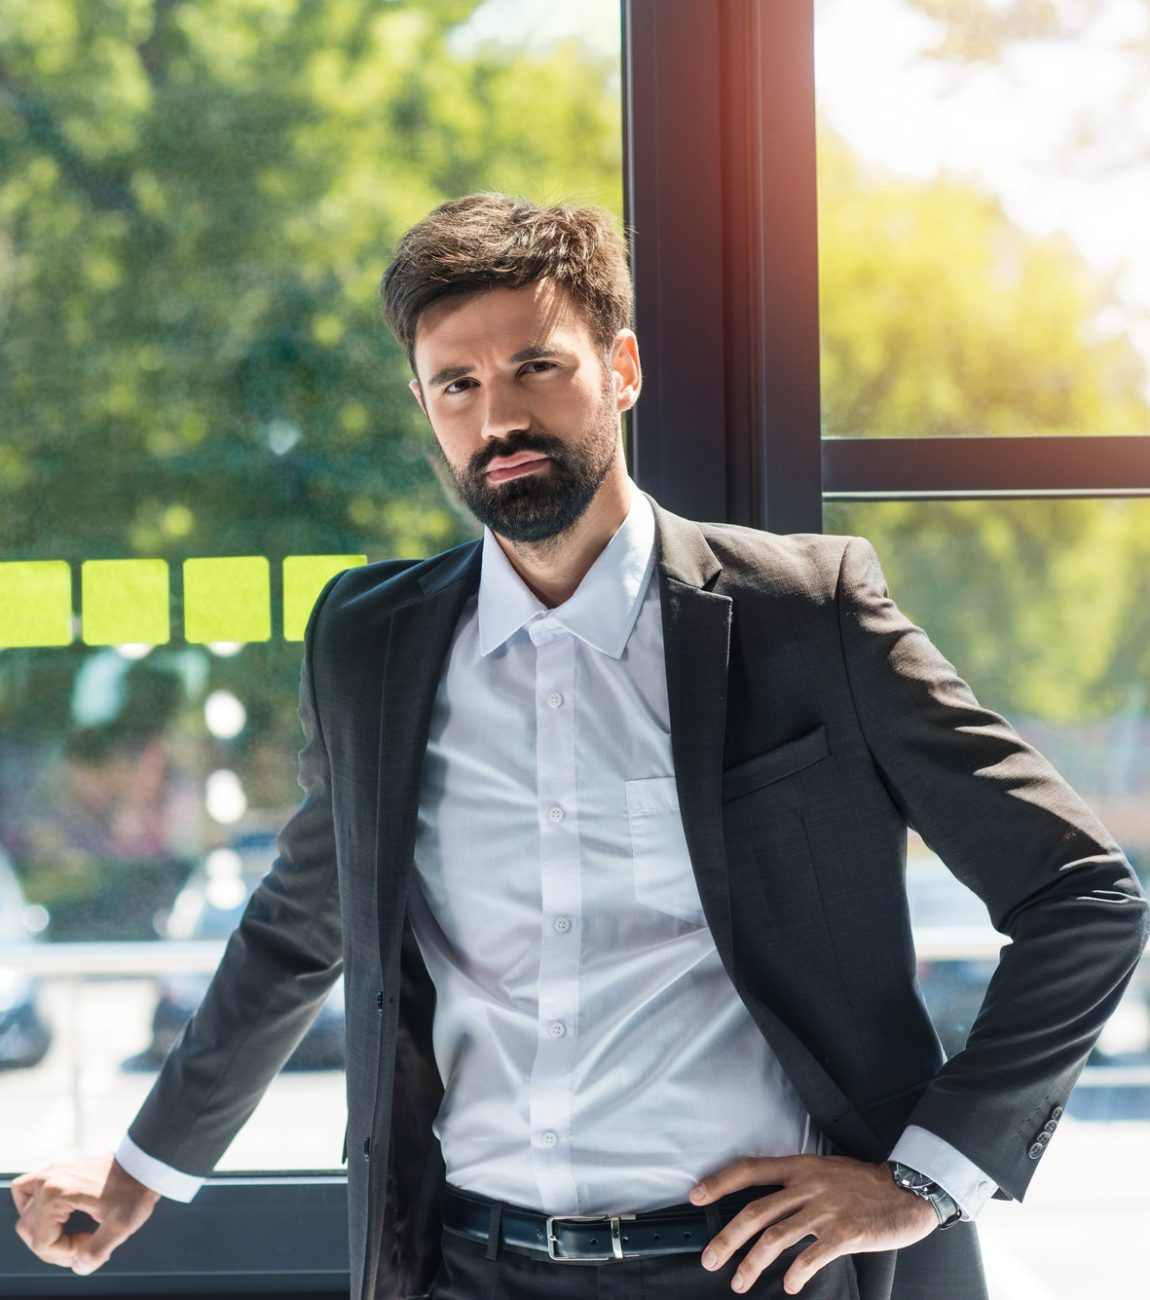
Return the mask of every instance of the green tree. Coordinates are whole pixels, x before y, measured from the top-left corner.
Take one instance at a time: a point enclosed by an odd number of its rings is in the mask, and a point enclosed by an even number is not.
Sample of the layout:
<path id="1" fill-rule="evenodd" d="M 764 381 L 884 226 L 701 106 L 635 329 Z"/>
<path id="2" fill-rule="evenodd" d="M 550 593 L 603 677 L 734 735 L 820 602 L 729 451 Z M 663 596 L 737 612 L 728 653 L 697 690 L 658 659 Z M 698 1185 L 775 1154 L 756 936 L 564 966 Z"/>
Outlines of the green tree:
<path id="1" fill-rule="evenodd" d="M 932 436 L 1125 433 L 1150 429 L 1144 366 L 1127 339 L 1100 334 L 1097 324 L 1106 286 L 1066 240 L 1033 237 L 1010 222 L 993 197 L 953 180 L 918 182 L 863 168 L 834 134 L 825 129 L 820 140 L 820 259 L 825 433 L 832 435 Z M 1144 504 L 1119 501 L 983 501 L 832 504 L 825 513 L 828 530 L 863 533 L 878 547 L 896 597 L 991 704 L 1011 713 L 1069 723 L 1114 714 L 1150 683 L 1150 529 Z"/>
<path id="2" fill-rule="evenodd" d="M 1126 338 L 1103 333 L 1098 323 L 1107 299 L 1103 278 L 1061 237 L 1035 238 L 1010 221 L 994 198 L 967 184 L 947 179 L 919 183 L 863 167 L 829 128 L 822 131 L 819 145 L 821 313 L 824 431 L 829 436 L 930 436 L 1130 433 L 1150 428 L 1144 362 Z"/>
<path id="3" fill-rule="evenodd" d="M 276 563 L 285 554 L 366 552 L 371 559 L 429 554 L 475 533 L 436 481 L 432 436 L 407 390 L 407 363 L 379 320 L 377 284 L 398 233 L 443 198 L 495 188 L 547 201 L 591 201 L 621 211 L 621 137 L 616 65 L 572 41 L 531 49 L 514 38 L 470 47 L 454 38 L 478 3 L 474 0 L 7 0 L 0 7 L 0 560 L 164 557 L 177 577 L 184 557 L 262 553 Z M 203 767 L 227 764 L 243 773 L 253 804 L 266 810 L 291 801 L 298 647 L 275 640 L 225 660 L 181 644 L 178 607 L 173 646 L 155 650 L 148 662 L 184 682 L 183 729 L 198 740 Z M 69 732 L 76 680 L 93 653 L 78 644 L 65 650 L 0 652 L 0 731 L 13 765 L 50 761 L 49 748 Z M 206 691 L 232 689 L 246 705 L 249 726 L 234 742 L 208 738 L 201 709 Z"/>

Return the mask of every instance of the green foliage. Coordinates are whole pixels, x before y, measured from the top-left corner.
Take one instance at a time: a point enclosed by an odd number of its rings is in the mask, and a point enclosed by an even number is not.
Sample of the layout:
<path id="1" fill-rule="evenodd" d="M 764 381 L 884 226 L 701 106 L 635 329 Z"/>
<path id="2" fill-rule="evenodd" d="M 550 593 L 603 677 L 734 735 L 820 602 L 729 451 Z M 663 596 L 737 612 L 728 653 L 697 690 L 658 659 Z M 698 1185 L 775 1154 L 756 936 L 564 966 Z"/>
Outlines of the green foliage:
<path id="1" fill-rule="evenodd" d="M 1104 333 L 1098 323 L 1107 299 L 1105 283 L 1066 239 L 1030 236 L 1011 222 L 994 199 L 971 186 L 947 179 L 922 183 L 866 171 L 829 130 L 822 131 L 819 148 L 820 262 L 824 432 L 830 436 L 932 436 L 1144 433 L 1150 429 L 1145 366 L 1126 337 Z"/>
<path id="2" fill-rule="evenodd" d="M 541 200 L 595 201 L 621 213 L 621 135 L 615 64 L 568 42 L 530 52 L 514 40 L 468 47 L 451 40 L 479 0 L 4 0 L 0 7 L 0 559 L 86 559 L 140 555 L 168 559 L 176 582 L 184 557 L 257 553 L 271 559 L 275 597 L 280 556 L 366 552 L 370 559 L 431 554 L 475 534 L 474 524 L 443 498 L 430 430 L 407 390 L 407 362 L 379 319 L 377 284 L 398 234 L 440 200 L 476 189 L 503 189 Z M 225 660 L 179 644 L 178 607 L 174 643 L 148 660 L 184 683 L 183 750 L 169 760 L 194 786 L 216 765 L 237 768 L 258 811 L 290 803 L 298 647 L 277 640 Z M 94 654 L 77 645 L 67 650 L 0 654 L 0 725 L 12 769 L 39 765 L 50 788 L 75 760 L 53 749 L 68 734 L 73 686 Z M 216 743 L 203 730 L 203 695 L 224 687 L 242 698 L 250 723 L 237 741 Z M 21 782 L 0 780 L 0 823 L 20 816 Z M 64 860 L 55 851 L 36 855 L 49 873 Z"/>
<path id="3" fill-rule="evenodd" d="M 820 257 L 824 430 L 830 436 L 1096 435 L 1150 432 L 1144 363 L 1125 337 L 1100 334 L 1097 322 L 1106 299 L 1105 287 L 1068 241 L 1030 236 L 1012 223 L 992 197 L 950 179 L 917 182 L 865 170 L 828 129 L 820 137 Z M 827 531 L 865 534 L 879 550 L 897 601 L 919 622 L 986 700 L 1007 713 L 1069 723 L 1114 714 L 1150 685 L 1150 515 L 1135 501 L 976 501 L 829 505 L 824 515 Z"/>
<path id="4" fill-rule="evenodd" d="M 611 69 L 594 65 L 572 44 L 532 58 L 510 45 L 453 55 L 447 38 L 476 6 L 471 0 L 418 4 L 379 0 L 8 0 L 0 14 L 0 240 L 0 374 L 3 380 L 0 551 L 7 555 L 63 557 L 308 552 L 427 553 L 460 536 L 426 462 L 430 435 L 407 391 L 404 359 L 379 324 L 375 287 L 396 235 L 438 200 L 475 188 L 503 188 L 544 198 L 581 194 L 619 206 L 618 108 L 604 91 Z M 399 495 L 408 503 L 401 528 L 387 510 L 364 507 Z"/>
<path id="5" fill-rule="evenodd" d="M 986 703 L 1015 718 L 1026 717 L 1067 724 L 1112 717 L 1147 696 L 1150 685 L 1150 505 L 1139 500 L 996 501 L 833 503 L 824 510 L 826 531 L 865 535 L 879 551 L 894 597 L 907 614 L 922 626 Z"/>
<path id="6" fill-rule="evenodd" d="M 620 114 L 612 67 L 570 42 L 533 53 L 513 40 L 462 49 L 452 38 L 478 0 L 3 0 L 0 24 L 0 558 L 164 557 L 177 569 L 184 556 L 265 554 L 313 553 L 429 554 L 473 535 L 473 527 L 443 496 L 429 430 L 406 390 L 406 362 L 379 322 L 375 287 L 396 236 L 440 199 L 480 188 L 621 206 Z M 825 426 L 831 436 L 1146 432 L 1143 364 L 1128 342 L 1100 329 L 1104 285 L 1065 241 L 1026 236 L 990 197 L 954 179 L 923 184 L 866 171 L 828 130 L 820 140 L 822 306 Z M 963 503 L 831 507 L 828 529 L 866 533 L 878 545 L 896 595 L 994 705 L 1067 722 L 1115 712 L 1150 675 L 1150 537 L 1144 507 L 1123 502 Z M 254 810 L 276 810 L 291 797 L 292 704 L 298 648 L 277 641 L 223 660 L 177 643 L 147 661 L 183 685 L 173 766 L 188 789 L 217 765 L 241 771 Z M 72 691 L 93 655 L 80 647 L 0 655 L 0 714 L 10 771 L 42 765 L 38 788 L 54 789 L 50 746 L 71 727 Z M 983 60 L 1010 41 L 1055 34 L 1049 4 L 911 0 L 940 22 L 940 55 Z M 246 705 L 249 727 L 233 741 L 214 741 L 203 728 L 202 699 L 212 689 L 232 690 Z M 55 880 L 63 899 L 75 874 Z"/>

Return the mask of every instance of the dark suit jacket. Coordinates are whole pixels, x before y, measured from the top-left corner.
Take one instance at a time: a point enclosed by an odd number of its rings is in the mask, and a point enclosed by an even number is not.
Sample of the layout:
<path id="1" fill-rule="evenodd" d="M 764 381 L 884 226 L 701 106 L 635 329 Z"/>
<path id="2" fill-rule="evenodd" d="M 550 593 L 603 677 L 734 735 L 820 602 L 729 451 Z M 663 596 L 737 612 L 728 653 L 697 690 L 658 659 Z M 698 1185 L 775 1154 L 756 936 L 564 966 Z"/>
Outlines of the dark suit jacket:
<path id="1" fill-rule="evenodd" d="M 773 535 L 739 527 L 692 523 L 656 507 L 657 553 L 675 769 L 685 833 L 705 913 L 730 979 L 821 1129 L 841 1153 L 882 1160 L 908 1121 L 921 1124 L 969 1156 L 1012 1198 L 1021 1198 L 1045 1147 L 1034 1138 L 1056 1117 L 1146 942 L 1146 903 L 1120 850 L 1074 793 L 999 717 L 981 708 L 948 663 L 889 601 L 873 550 L 859 539 Z M 346 982 L 352 1297 L 397 1299 L 426 1292 L 437 1263 L 440 1155 L 429 1129 L 442 1092 L 429 1043 L 434 994 L 405 920 L 422 763 L 435 687 L 463 603 L 478 585 L 481 548 L 474 542 L 425 561 L 393 561 L 348 571 L 316 603 L 306 642 L 301 692 L 303 804 L 283 833 L 278 863 L 254 895 L 207 994 L 130 1130 L 134 1141 L 156 1157 L 192 1173 L 208 1174 L 300 1037 L 342 968 Z M 903 870 L 908 822 L 982 899 L 1007 945 L 966 1049 L 945 1063 L 917 986 Z M 973 1228 L 962 1224 L 902 1252 L 858 1257 L 863 1300 L 972 1300 L 985 1294 Z"/>

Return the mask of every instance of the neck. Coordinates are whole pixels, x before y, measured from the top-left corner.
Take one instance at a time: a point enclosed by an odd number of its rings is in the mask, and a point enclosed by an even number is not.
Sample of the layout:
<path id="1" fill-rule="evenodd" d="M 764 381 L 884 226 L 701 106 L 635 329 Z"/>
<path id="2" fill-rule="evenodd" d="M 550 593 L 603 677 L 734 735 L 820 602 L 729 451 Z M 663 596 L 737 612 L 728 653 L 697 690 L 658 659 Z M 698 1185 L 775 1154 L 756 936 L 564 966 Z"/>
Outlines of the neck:
<path id="1" fill-rule="evenodd" d="M 600 486 L 589 508 L 571 528 L 560 534 L 536 543 L 515 542 L 496 534 L 496 539 L 518 574 L 533 593 L 549 608 L 556 608 L 572 596 L 584 577 L 625 519 L 630 505 L 630 490 L 626 473 L 620 460 Z"/>

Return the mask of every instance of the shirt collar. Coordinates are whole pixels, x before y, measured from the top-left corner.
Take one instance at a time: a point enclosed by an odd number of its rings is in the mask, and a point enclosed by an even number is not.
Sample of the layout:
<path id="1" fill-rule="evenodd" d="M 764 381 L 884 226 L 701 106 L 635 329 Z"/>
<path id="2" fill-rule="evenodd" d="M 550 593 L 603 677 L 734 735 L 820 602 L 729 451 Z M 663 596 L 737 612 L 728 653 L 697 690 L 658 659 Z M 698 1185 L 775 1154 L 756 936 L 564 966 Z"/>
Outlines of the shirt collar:
<path id="1" fill-rule="evenodd" d="M 627 516 L 568 600 L 550 611 L 525 584 L 489 528 L 484 529 L 481 573 L 478 597 L 479 651 L 486 657 L 524 626 L 549 616 L 598 651 L 617 659 L 622 656 L 653 570 L 655 543 L 654 513 L 648 500 L 629 479 L 631 501 Z"/>

